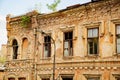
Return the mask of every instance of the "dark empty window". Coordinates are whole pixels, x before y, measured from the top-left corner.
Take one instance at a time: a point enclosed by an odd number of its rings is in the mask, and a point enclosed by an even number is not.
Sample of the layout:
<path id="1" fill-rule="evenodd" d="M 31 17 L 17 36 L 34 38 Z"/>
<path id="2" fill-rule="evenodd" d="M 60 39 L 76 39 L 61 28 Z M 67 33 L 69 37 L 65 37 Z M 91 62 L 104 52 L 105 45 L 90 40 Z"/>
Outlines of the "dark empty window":
<path id="1" fill-rule="evenodd" d="M 62 80 L 73 80 L 73 78 L 62 78 Z"/>
<path id="2" fill-rule="evenodd" d="M 95 77 L 93 78 L 89 78 L 86 80 L 100 80 L 100 78 L 99 77 Z"/>
<path id="3" fill-rule="evenodd" d="M 18 45 L 17 40 L 13 40 L 12 46 L 13 48 L 13 59 L 17 59 L 18 55 Z"/>
<path id="4" fill-rule="evenodd" d="M 8 80 L 15 80 L 15 78 L 8 78 Z"/>
<path id="5" fill-rule="evenodd" d="M 50 36 L 45 36 L 44 39 L 44 57 L 51 57 L 51 40 Z"/>
<path id="6" fill-rule="evenodd" d="M 116 29 L 116 49 L 117 51 L 115 52 L 120 53 L 120 25 L 118 25 Z"/>
<path id="7" fill-rule="evenodd" d="M 51 80 L 48 78 L 44 78 L 41 80 Z"/>
<path id="8" fill-rule="evenodd" d="M 120 77 L 119 77 L 117 78 L 116 79 L 116 80 L 120 80 Z"/>
<path id="9" fill-rule="evenodd" d="M 18 80 L 26 80 L 26 78 L 22 77 L 23 78 L 18 78 Z"/>
<path id="10" fill-rule="evenodd" d="M 98 28 L 92 28 L 88 29 L 88 35 L 87 39 L 88 43 L 88 54 L 98 54 Z"/>
<path id="11" fill-rule="evenodd" d="M 73 32 L 71 31 L 69 32 L 65 32 L 64 35 L 64 56 L 72 56 L 73 54 Z"/>

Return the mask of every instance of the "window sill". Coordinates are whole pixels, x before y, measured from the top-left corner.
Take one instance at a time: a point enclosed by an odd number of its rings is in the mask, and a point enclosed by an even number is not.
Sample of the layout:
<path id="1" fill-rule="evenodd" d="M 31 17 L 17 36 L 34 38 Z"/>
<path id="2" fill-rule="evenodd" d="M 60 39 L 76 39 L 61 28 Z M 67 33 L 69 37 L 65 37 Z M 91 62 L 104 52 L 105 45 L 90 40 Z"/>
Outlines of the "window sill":
<path id="1" fill-rule="evenodd" d="M 98 58 L 100 56 L 97 54 L 89 54 L 84 57 L 91 58 Z"/>
<path id="2" fill-rule="evenodd" d="M 65 60 L 69 59 L 73 59 L 73 56 L 63 56 L 64 61 Z"/>
<path id="3" fill-rule="evenodd" d="M 119 57 L 120 57 L 120 53 L 115 53 L 114 56 Z"/>
<path id="4" fill-rule="evenodd" d="M 45 57 L 40 60 L 51 60 L 51 57 Z"/>

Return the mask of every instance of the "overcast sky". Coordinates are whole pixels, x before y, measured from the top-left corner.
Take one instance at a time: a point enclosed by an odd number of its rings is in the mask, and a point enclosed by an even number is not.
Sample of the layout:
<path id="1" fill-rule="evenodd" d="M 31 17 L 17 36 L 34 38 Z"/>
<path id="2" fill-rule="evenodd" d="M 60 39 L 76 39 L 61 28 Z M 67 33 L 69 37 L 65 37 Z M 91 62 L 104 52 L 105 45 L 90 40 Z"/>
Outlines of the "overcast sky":
<path id="1" fill-rule="evenodd" d="M 16 15 L 14 16 L 19 15 L 20 15 L 35 9 L 40 10 L 38 11 L 42 13 L 46 13 L 51 12 L 47 9 L 46 5 L 47 3 L 50 4 L 55 0 L 0 0 L 0 49 L 2 44 L 6 44 L 7 42 L 7 35 L 6 31 L 5 18 L 7 14 Z M 92 0 L 61 0 L 60 4 L 58 5 L 57 10 L 63 9 L 67 7 L 68 6 L 76 4 L 82 4 L 90 1 Z"/>

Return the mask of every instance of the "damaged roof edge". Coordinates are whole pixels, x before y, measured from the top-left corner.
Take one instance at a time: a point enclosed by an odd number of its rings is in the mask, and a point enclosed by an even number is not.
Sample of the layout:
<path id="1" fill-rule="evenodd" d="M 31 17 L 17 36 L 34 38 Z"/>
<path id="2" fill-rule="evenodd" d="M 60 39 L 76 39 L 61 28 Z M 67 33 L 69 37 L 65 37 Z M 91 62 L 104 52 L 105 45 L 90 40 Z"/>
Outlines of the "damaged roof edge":
<path id="1" fill-rule="evenodd" d="M 92 3 L 103 1 L 105 0 L 92 0 L 89 2 L 81 4 L 77 4 L 69 6 L 67 8 L 59 10 L 58 12 L 60 12 L 72 9 L 77 8 L 81 6 L 86 5 Z"/>
<path id="2" fill-rule="evenodd" d="M 21 15 L 15 16 L 11 16 L 10 14 L 6 16 L 13 19 L 14 18 L 18 18 L 22 16 L 27 15 L 31 13 L 37 13 L 37 14 L 42 16 L 45 15 L 53 14 L 66 11 L 69 10 L 77 8 L 84 5 L 88 5 L 88 4 L 97 2 L 101 1 L 105 1 L 103 0 L 92 0 L 89 2 L 81 4 L 77 4 L 69 6 L 64 9 L 59 10 L 55 12 L 47 13 L 39 13 L 35 10 L 32 11 Z"/>
<path id="3" fill-rule="evenodd" d="M 64 9 L 59 10 L 55 12 L 48 13 L 41 15 L 38 16 L 45 16 L 55 14 L 63 12 L 69 10 L 78 8 L 82 6 L 85 6 L 91 3 L 97 3 L 95 2 L 106 1 L 104 0 L 95 0 L 82 4 L 77 4 L 69 6 Z"/>
<path id="4" fill-rule="evenodd" d="M 10 14 L 7 15 L 7 17 L 12 18 L 18 18 L 22 16 L 28 15 L 29 16 L 36 14 L 41 14 L 39 13 L 35 10 L 34 10 L 30 12 L 29 12 L 19 15 L 14 16 Z"/>

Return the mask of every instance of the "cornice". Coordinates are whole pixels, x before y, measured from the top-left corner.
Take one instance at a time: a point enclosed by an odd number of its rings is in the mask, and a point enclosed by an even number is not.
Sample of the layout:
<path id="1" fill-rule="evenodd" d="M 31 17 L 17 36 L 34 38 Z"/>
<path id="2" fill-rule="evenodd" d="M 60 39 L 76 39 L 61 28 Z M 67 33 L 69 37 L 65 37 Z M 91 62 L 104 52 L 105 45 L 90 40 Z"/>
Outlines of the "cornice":
<path id="1" fill-rule="evenodd" d="M 37 19 L 39 26 L 47 26 L 52 25 L 50 26 L 55 25 L 56 25 L 68 23 L 71 22 L 69 23 L 73 22 L 77 22 L 78 21 L 87 19 L 88 20 L 93 19 L 97 20 L 100 16 L 108 14 L 108 15 L 110 14 L 109 10 L 114 7 L 113 4 L 119 4 L 117 2 L 119 1 L 117 0 L 106 0 L 104 1 L 103 1 L 92 3 L 85 4 L 80 6 L 76 8 L 60 11 L 53 13 L 49 14 L 41 15 L 38 16 Z M 103 11 L 105 8 L 106 12 Z M 101 15 L 98 14 L 100 13 Z M 111 7 L 108 7 L 109 6 Z"/>
<path id="2" fill-rule="evenodd" d="M 84 62 L 73 63 L 75 62 L 71 63 L 73 62 L 67 63 L 56 63 L 56 70 L 68 71 L 79 70 L 87 70 L 85 71 L 90 70 L 95 70 L 93 71 L 97 70 L 101 70 L 102 71 L 107 70 L 111 70 L 116 71 L 120 69 L 120 66 L 119 68 L 120 65 L 119 65 L 120 61 L 108 61 L 104 62 L 106 61 L 96 62 L 90 62 L 82 61 Z M 44 71 L 42 72 L 47 71 L 52 71 L 53 68 L 52 67 L 53 64 L 49 65 L 45 64 L 40 64 L 38 65 L 37 63 L 37 68 L 38 72 L 41 71 L 39 72 Z"/>
<path id="3" fill-rule="evenodd" d="M 33 16 L 37 16 L 39 13 L 36 11 L 32 11 L 30 12 L 29 12 L 25 14 L 17 16 L 11 17 L 11 15 L 8 15 L 6 18 L 7 22 L 11 23 L 11 24 L 15 22 L 16 23 L 20 21 L 21 21 L 21 17 L 24 16 L 28 16 L 32 17 Z"/>

